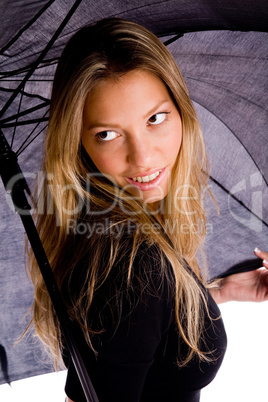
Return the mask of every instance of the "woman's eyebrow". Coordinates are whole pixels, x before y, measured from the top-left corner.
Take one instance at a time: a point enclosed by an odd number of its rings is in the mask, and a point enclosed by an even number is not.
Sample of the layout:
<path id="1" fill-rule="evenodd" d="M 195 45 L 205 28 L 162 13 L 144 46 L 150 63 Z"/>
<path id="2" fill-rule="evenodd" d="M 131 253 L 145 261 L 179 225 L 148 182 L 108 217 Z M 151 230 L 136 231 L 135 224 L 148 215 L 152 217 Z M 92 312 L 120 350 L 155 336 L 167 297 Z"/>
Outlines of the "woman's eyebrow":
<path id="1" fill-rule="evenodd" d="M 86 130 L 92 130 L 97 128 L 101 128 L 103 129 L 108 128 L 106 129 L 111 129 L 112 126 L 115 130 L 116 129 L 121 127 L 117 124 L 109 123 L 96 122 L 96 123 L 91 124 L 87 126 L 86 125 Z"/>
<path id="2" fill-rule="evenodd" d="M 159 101 L 156 105 L 147 112 L 144 114 L 143 118 L 145 118 L 150 115 L 154 114 L 156 110 L 165 104 L 170 102 L 170 100 L 168 99 L 163 100 Z"/>
<path id="3" fill-rule="evenodd" d="M 113 127 L 115 129 L 120 127 L 119 125 L 115 123 L 115 124 L 107 122 L 96 121 L 86 126 L 86 130 L 92 130 L 97 128 L 101 128 L 106 129 L 104 128 L 109 128 Z M 163 99 L 155 104 L 155 105 L 142 116 L 143 118 L 144 119 L 149 116 L 153 115 L 160 107 L 167 103 L 171 103 L 169 99 Z"/>

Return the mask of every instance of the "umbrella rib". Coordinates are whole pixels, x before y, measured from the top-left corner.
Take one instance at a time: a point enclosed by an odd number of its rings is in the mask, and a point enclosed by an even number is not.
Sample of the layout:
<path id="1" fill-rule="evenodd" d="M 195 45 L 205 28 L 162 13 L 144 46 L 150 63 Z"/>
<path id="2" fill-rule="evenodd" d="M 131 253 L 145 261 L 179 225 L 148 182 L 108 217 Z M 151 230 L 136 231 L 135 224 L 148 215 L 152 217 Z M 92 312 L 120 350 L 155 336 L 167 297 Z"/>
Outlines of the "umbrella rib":
<path id="1" fill-rule="evenodd" d="M 20 101 L 19 104 L 18 108 L 18 112 L 16 116 L 16 124 L 17 124 L 19 116 L 18 118 L 18 116 L 20 112 L 21 106 L 23 95 L 23 91 L 21 91 Z M 15 124 L 13 132 L 10 147 L 11 145 L 11 149 L 12 148 L 15 136 L 16 130 L 16 126 Z"/>
<path id="2" fill-rule="evenodd" d="M 31 137 L 34 132 L 40 124 L 40 123 L 45 121 L 46 119 L 45 117 L 48 112 L 48 109 L 43 116 L 41 120 L 38 121 L 36 126 L 34 128 L 26 138 L 20 146 L 16 153 L 17 156 L 23 152 L 34 140 L 34 139 L 38 137 L 41 133 L 47 126 L 47 125 L 40 130 L 27 144 L 27 142 Z"/>
<path id="3" fill-rule="evenodd" d="M 31 98 L 37 98 L 44 102 L 50 102 L 48 98 L 43 97 L 40 95 L 36 94 L 32 94 L 26 91 L 23 91 L 23 95 L 28 97 Z"/>
<path id="4" fill-rule="evenodd" d="M 159 1 L 155 1 L 151 3 L 143 5 L 139 4 L 138 6 L 134 7 L 128 9 L 117 13 L 112 15 L 112 17 L 116 17 L 120 15 L 124 15 L 125 13 L 129 13 L 131 11 L 140 10 L 144 8 L 147 8 L 153 5 L 154 6 L 165 3 L 167 1 L 165 0 L 161 0 Z"/>
<path id="5" fill-rule="evenodd" d="M 28 114 L 36 111 L 45 107 L 49 105 L 50 102 L 48 100 L 43 103 L 31 108 L 24 111 L 8 117 L 4 119 L 3 118 L 0 122 L 1 125 L 16 119 L 16 123 L 17 123 L 17 119 Z"/>
<path id="6" fill-rule="evenodd" d="M 240 139 L 236 134 L 219 116 L 215 115 L 215 113 L 211 111 L 208 107 L 203 105 L 196 100 L 195 100 L 193 96 L 190 98 L 196 103 L 205 108 L 212 114 L 217 117 L 217 118 L 224 126 L 228 128 L 228 129 L 235 137 L 239 142 L 243 148 L 247 153 L 252 161 L 253 162 L 260 173 L 266 185 L 268 186 L 268 183 L 262 172 L 260 168 L 249 151 L 245 146 Z"/>
<path id="7" fill-rule="evenodd" d="M 28 142 L 26 146 L 23 147 L 23 145 L 26 141 L 31 136 L 34 131 L 38 126 L 38 124 L 36 127 L 26 139 L 24 142 L 16 152 L 16 155 L 19 156 L 33 141 L 47 128 L 48 124 L 47 124 L 31 139 L 32 140 Z"/>
<path id="8" fill-rule="evenodd" d="M 0 72 L 0 76 L 1 76 L 0 80 L 7 81 L 9 80 L 7 78 L 24 73 L 30 70 L 32 66 L 35 63 L 31 63 L 27 65 L 22 67 L 15 70 L 11 70 L 7 72 Z M 41 69 L 45 67 L 49 67 L 54 65 L 58 63 L 59 57 L 55 57 L 47 60 L 43 60 L 42 65 L 40 62 L 40 66 L 36 66 L 35 71 L 39 69 Z"/>
<path id="9" fill-rule="evenodd" d="M 22 91 L 21 91 L 23 95 L 28 97 L 31 98 L 37 98 L 44 102 L 48 102 L 49 100 L 49 99 L 42 96 L 38 94 L 33 94 L 28 92 L 24 90 Z M 13 93 L 13 89 L 2 87 L 0 87 L 0 91 Z M 2 119 L 0 122 L 5 120 L 6 119 Z"/>
<path id="10" fill-rule="evenodd" d="M 268 223 L 266 222 L 256 214 L 240 200 L 225 187 L 218 181 L 213 177 L 210 175 L 209 174 L 210 179 L 225 192 L 230 196 L 237 202 L 253 215 L 266 226 L 268 227 Z"/>
<path id="11" fill-rule="evenodd" d="M 36 94 L 31 94 L 31 93 L 24 90 L 20 92 L 24 93 L 22 94 L 29 97 L 34 97 L 38 98 L 43 101 L 47 101 L 49 99 L 41 96 L 42 95 Z M 12 94 L 13 90 L 12 88 L 0 87 L 0 91 L 7 92 L 11 92 Z"/>
<path id="12" fill-rule="evenodd" d="M 183 33 L 179 33 L 175 35 L 171 38 L 163 42 L 164 45 L 167 46 L 169 45 L 178 39 L 180 39 L 183 35 Z"/>
<path id="13" fill-rule="evenodd" d="M 35 69 L 43 59 L 64 28 L 72 16 L 73 14 L 80 4 L 82 0 L 76 0 L 74 4 L 71 8 L 66 16 L 56 31 L 37 59 L 32 65 L 32 68 L 28 72 L 20 84 L 11 96 L 5 105 L 2 109 L 0 113 L 0 118 L 2 117 L 9 107 L 20 91 L 27 81 L 31 76 L 35 70 Z"/>
<path id="14" fill-rule="evenodd" d="M 54 2 L 56 0 L 51 0 L 47 3 L 46 3 L 44 7 L 27 23 L 11 40 L 1 49 L 0 50 L 0 54 L 2 54 L 19 39 L 22 34 L 44 13 Z"/>
<path id="15" fill-rule="evenodd" d="M 267 109 L 265 107 L 260 104 L 256 103 L 249 99 L 244 97 L 243 95 L 240 95 L 228 88 L 224 87 L 224 89 L 225 91 L 234 95 L 242 99 L 247 101 L 256 106 L 264 110 L 265 112 Z M 202 78 L 203 79 L 198 79 L 190 76 L 184 75 L 184 79 L 185 78 L 189 80 L 196 81 L 210 86 L 213 87 L 221 89 L 223 88 L 222 86 L 218 84 L 218 85 L 209 81 L 207 81 Z"/>
<path id="16" fill-rule="evenodd" d="M 42 79 L 37 78 L 35 79 L 30 79 L 26 82 L 53 82 L 53 81 L 52 77 L 51 79 Z M 15 82 L 19 81 L 20 83 L 21 79 L 17 78 L 18 79 L 5 79 L 1 80 L 0 78 L 0 81 L 5 82 Z M 1 89 L 3 90 L 3 88 L 0 88 Z M 12 91 L 11 89 L 10 92 Z"/>
<path id="17" fill-rule="evenodd" d="M 13 122 L 14 123 L 7 123 L 0 126 L 3 128 L 7 128 L 14 127 L 14 125 L 19 126 L 24 126 L 32 124 L 37 123 L 48 121 L 49 118 L 48 117 L 46 118 L 41 117 L 39 118 L 23 121 L 17 122 L 17 124 Z"/>

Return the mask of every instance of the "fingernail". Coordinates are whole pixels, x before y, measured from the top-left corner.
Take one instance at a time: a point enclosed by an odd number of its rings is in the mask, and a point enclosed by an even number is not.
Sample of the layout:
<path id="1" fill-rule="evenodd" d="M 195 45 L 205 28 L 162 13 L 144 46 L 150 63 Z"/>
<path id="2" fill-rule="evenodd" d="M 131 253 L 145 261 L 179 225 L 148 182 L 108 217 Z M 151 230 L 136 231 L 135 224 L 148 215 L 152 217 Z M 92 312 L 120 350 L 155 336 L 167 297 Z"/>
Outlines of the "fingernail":
<path id="1" fill-rule="evenodd" d="M 268 265 L 268 260 L 264 259 L 263 262 L 263 264 Z"/>
<path id="2" fill-rule="evenodd" d="M 254 250 L 256 254 L 257 252 L 257 254 L 261 252 L 261 250 L 260 249 L 256 247 Z"/>

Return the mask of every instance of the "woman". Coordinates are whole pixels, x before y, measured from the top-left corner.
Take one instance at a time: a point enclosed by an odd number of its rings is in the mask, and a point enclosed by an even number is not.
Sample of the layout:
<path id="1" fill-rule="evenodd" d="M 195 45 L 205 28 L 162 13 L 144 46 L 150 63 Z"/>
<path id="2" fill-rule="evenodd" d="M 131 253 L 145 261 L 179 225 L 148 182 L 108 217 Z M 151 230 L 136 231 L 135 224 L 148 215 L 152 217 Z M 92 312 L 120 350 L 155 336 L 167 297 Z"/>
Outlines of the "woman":
<path id="1" fill-rule="evenodd" d="M 49 127 L 47 132 L 45 168 L 47 175 L 39 201 L 44 203 L 46 213 L 38 216 L 38 229 L 70 316 L 83 330 L 81 345 L 89 373 L 100 401 L 199 401 L 200 390 L 214 378 L 222 362 L 226 346 L 226 336 L 217 303 L 229 300 L 267 300 L 267 272 L 262 270 L 234 275 L 208 287 L 197 261 L 197 254 L 206 231 L 205 213 L 202 203 L 207 181 L 207 163 L 201 131 L 183 79 L 175 62 L 167 49 L 152 33 L 135 23 L 119 19 L 108 19 L 84 28 L 74 35 L 64 50 L 56 72 L 52 94 Z M 63 358 L 68 370 L 66 388 L 67 400 L 78 402 L 85 400 L 72 363 L 64 346 L 59 326 L 35 261 L 30 258 L 30 271 L 35 288 L 33 319 L 37 332 L 58 362 Z M 258 257 L 268 259 L 268 254 L 259 250 Z"/>

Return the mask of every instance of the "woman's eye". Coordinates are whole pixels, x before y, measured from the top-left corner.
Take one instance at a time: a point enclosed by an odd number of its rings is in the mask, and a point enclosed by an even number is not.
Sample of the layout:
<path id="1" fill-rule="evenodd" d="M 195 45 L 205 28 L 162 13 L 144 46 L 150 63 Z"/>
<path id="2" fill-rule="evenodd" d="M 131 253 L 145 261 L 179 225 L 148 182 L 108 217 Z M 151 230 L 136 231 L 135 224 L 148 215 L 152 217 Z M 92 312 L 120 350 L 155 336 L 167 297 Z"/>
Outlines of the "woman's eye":
<path id="1" fill-rule="evenodd" d="M 119 135 L 116 132 L 112 131 L 103 131 L 99 133 L 95 136 L 102 141 L 110 141 L 116 138 Z"/>
<path id="2" fill-rule="evenodd" d="M 162 113 L 158 113 L 150 117 L 149 120 L 148 119 L 150 125 L 158 125 L 162 123 L 163 123 L 166 118 L 167 114 L 167 112 L 160 112 Z"/>

